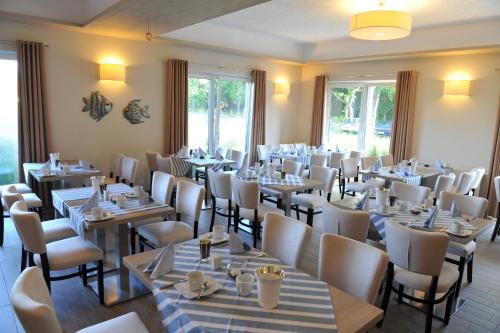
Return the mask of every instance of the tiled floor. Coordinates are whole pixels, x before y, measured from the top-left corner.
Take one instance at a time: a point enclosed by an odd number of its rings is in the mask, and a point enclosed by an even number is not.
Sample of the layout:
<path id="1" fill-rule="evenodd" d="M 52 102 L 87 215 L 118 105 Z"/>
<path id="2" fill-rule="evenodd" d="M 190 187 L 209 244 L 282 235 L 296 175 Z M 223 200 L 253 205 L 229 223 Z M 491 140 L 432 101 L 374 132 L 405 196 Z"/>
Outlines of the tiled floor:
<path id="1" fill-rule="evenodd" d="M 463 283 L 461 295 L 469 301 L 451 320 L 449 326 L 444 326 L 441 321 L 434 320 L 433 331 L 438 332 L 500 332 L 500 238 L 494 243 L 489 242 L 490 230 L 478 239 L 478 247 L 475 258 L 474 277 L 472 284 Z M 82 286 L 80 279 L 74 278 L 69 280 L 53 282 L 52 294 L 57 313 L 65 332 L 72 332 L 92 324 L 100 322 L 131 311 L 136 311 L 151 332 L 164 332 L 151 295 L 147 295 L 119 305 L 108 308 L 100 306 L 94 293 Z M 9 293 L 13 283 L 19 273 L 20 257 L 20 241 L 11 221 L 7 218 L 5 241 L 4 246 L 0 248 L 0 332 L 4 333 L 15 332 L 23 332 L 22 328 L 16 320 L 9 302 Z M 424 324 L 424 314 L 406 305 L 399 305 L 393 301 L 390 305 L 383 327 L 371 331 L 390 332 L 423 332 Z M 311 274 L 316 274 L 318 257 L 319 238 L 322 231 L 321 215 L 316 215 L 313 236 L 307 250 L 302 269 Z M 208 230 L 210 211 L 203 211 L 200 227 L 202 233 Z M 224 220 L 217 221 L 224 225 Z"/>

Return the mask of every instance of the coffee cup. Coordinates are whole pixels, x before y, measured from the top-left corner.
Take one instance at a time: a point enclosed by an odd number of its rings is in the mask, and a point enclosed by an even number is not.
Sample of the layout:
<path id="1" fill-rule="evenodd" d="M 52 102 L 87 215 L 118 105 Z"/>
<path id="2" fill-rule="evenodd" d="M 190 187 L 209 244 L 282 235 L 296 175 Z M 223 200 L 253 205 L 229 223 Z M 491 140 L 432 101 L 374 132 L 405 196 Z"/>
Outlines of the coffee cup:
<path id="1" fill-rule="evenodd" d="M 236 277 L 236 288 L 239 296 L 248 296 L 252 292 L 253 286 L 254 278 L 251 274 L 247 273 L 243 273 L 245 274 L 241 274 Z"/>
<path id="2" fill-rule="evenodd" d="M 141 193 L 143 189 L 143 187 L 141 186 L 134 186 L 133 191 L 134 191 L 134 195 L 138 198 Z"/>
<path id="3" fill-rule="evenodd" d="M 126 200 L 127 199 L 123 196 L 119 196 L 117 197 L 116 198 L 116 203 L 118 207 L 122 209 L 125 208 Z"/>
<path id="4" fill-rule="evenodd" d="M 252 170 L 247 170 L 246 173 L 247 177 L 253 177 L 255 176 L 255 172 Z"/>
<path id="5" fill-rule="evenodd" d="M 105 201 L 109 201 L 111 196 L 111 192 L 106 190 L 104 190 L 103 193 L 103 197 Z"/>
<path id="6" fill-rule="evenodd" d="M 101 220 L 103 217 L 103 209 L 100 207 L 93 207 L 91 210 L 93 218 L 97 220 Z"/>
<path id="7" fill-rule="evenodd" d="M 402 211 L 406 211 L 408 208 L 408 202 L 404 201 L 399 201 L 399 210 Z"/>
<path id="8" fill-rule="evenodd" d="M 425 198 L 424 204 L 424 208 L 427 209 L 431 208 L 433 205 L 433 199 L 427 198 L 426 200 Z"/>
<path id="9" fill-rule="evenodd" d="M 224 234 L 225 228 L 223 225 L 215 225 L 213 228 L 213 238 L 219 240 L 224 238 Z"/>
<path id="10" fill-rule="evenodd" d="M 204 275 L 202 271 L 198 271 L 196 270 L 188 273 L 187 276 L 188 284 L 191 291 L 197 291 L 201 289 L 203 285 Z"/>
<path id="11" fill-rule="evenodd" d="M 263 266 L 256 269 L 256 274 L 258 294 L 258 305 L 266 309 L 271 309 L 277 307 L 279 303 L 279 299 L 280 293 L 281 283 L 284 277 L 284 271 L 275 266 Z"/>
<path id="12" fill-rule="evenodd" d="M 464 232 L 464 226 L 461 222 L 455 221 L 456 222 L 452 222 L 449 228 L 452 233 L 455 233 L 460 234 Z"/>

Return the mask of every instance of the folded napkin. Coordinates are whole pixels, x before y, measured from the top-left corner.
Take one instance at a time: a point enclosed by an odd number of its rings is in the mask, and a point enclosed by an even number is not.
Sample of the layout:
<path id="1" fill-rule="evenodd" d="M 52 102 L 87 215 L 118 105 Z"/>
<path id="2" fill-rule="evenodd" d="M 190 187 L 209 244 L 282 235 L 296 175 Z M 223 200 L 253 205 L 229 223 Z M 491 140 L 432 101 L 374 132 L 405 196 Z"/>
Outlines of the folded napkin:
<path id="1" fill-rule="evenodd" d="M 302 156 L 306 155 L 306 149 L 305 145 L 303 145 L 297 150 L 297 154 L 300 156 Z"/>
<path id="2" fill-rule="evenodd" d="M 374 166 L 374 171 L 379 171 L 381 167 L 381 161 L 378 159 Z"/>
<path id="3" fill-rule="evenodd" d="M 405 177 L 403 176 L 407 176 L 409 175 L 407 169 L 407 167 L 401 166 L 400 165 L 399 174 L 400 176 Z"/>
<path id="4" fill-rule="evenodd" d="M 189 150 L 187 146 L 184 145 L 175 155 L 175 157 L 180 158 L 187 158 L 189 154 Z"/>
<path id="5" fill-rule="evenodd" d="M 198 150 L 198 155 L 200 158 L 204 158 L 206 155 L 206 153 L 200 146 Z"/>
<path id="6" fill-rule="evenodd" d="M 319 152 L 323 152 L 324 148 L 324 146 L 322 143 L 321 145 L 317 147 L 317 151 Z"/>
<path id="7" fill-rule="evenodd" d="M 247 244 L 231 229 L 229 235 L 229 250 L 230 254 L 235 254 L 242 253 L 246 251 L 250 251 L 251 247 Z"/>
<path id="8" fill-rule="evenodd" d="M 39 169 L 42 170 L 50 170 L 51 168 L 51 163 L 52 162 L 48 161 L 47 162 L 43 164 L 43 166 Z"/>
<path id="9" fill-rule="evenodd" d="M 444 170 L 442 163 L 439 161 L 435 161 L 435 165 L 437 169 L 441 172 L 445 171 Z"/>
<path id="10" fill-rule="evenodd" d="M 216 160 L 222 161 L 224 160 L 224 156 L 218 151 L 216 151 L 215 156 Z"/>
<path id="11" fill-rule="evenodd" d="M 142 272 L 149 273 L 152 280 L 160 277 L 164 275 L 173 270 L 174 266 L 174 243 L 170 243 L 165 247 L 160 252 L 154 259 Z"/>
<path id="12" fill-rule="evenodd" d="M 214 164 L 211 168 L 213 171 L 217 172 L 221 171 L 224 165 L 223 163 L 218 163 Z"/>
<path id="13" fill-rule="evenodd" d="M 368 204 L 369 192 L 370 191 L 365 191 L 359 202 L 356 204 L 355 209 L 358 210 L 365 210 L 365 206 Z"/>
<path id="14" fill-rule="evenodd" d="M 98 193 L 96 190 L 92 195 L 85 203 L 81 208 L 80 211 L 82 213 L 87 213 L 92 211 L 92 208 L 97 207 L 98 207 L 99 197 L 98 198 Z"/>
<path id="15" fill-rule="evenodd" d="M 340 149 L 338 145 L 336 145 L 336 152 L 340 152 Z"/>
<path id="16" fill-rule="evenodd" d="M 452 217 L 461 217 L 462 215 L 460 209 L 458 205 L 454 200 L 452 203 L 451 209 Z"/>
<path id="17" fill-rule="evenodd" d="M 435 220 L 437 216 L 438 210 L 438 209 L 436 206 L 430 215 L 424 223 L 424 227 L 428 228 L 432 228 Z"/>

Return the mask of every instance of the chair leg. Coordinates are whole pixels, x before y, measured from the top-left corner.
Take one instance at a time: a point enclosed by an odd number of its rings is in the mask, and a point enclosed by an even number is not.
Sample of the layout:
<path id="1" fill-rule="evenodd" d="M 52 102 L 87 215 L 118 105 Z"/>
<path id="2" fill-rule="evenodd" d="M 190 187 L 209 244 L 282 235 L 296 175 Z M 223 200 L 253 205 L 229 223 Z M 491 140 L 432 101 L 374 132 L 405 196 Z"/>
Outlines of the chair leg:
<path id="1" fill-rule="evenodd" d="M 344 199 L 345 193 L 345 179 L 342 179 L 341 182 L 341 199 Z"/>
<path id="2" fill-rule="evenodd" d="M 5 224 L 3 213 L 3 208 L 2 211 L 0 215 L 0 246 L 3 246 L 4 238 L 4 222 Z"/>
<path id="3" fill-rule="evenodd" d="M 277 200 L 277 207 L 278 209 L 282 209 L 283 205 L 282 200 L 283 199 L 279 198 Z"/>
<path id="4" fill-rule="evenodd" d="M 465 266 L 466 258 L 462 257 L 460 257 L 459 265 L 458 266 L 459 276 L 457 281 L 457 285 L 456 289 L 455 298 L 459 298 L 458 297 L 461 287 L 463 276 Z"/>
<path id="5" fill-rule="evenodd" d="M 263 203 L 264 201 L 264 194 L 262 193 L 260 193 L 259 199 L 260 203 Z"/>
<path id="6" fill-rule="evenodd" d="M 97 269 L 98 288 L 99 300 L 100 304 L 104 304 L 104 281 L 103 264 L 103 260 L 99 260 L 98 262 Z"/>
<path id="7" fill-rule="evenodd" d="M 300 220 L 300 215 L 299 208 L 298 204 L 295 208 L 297 209 L 295 209 L 296 213 L 296 219 L 299 220 Z"/>
<path id="8" fill-rule="evenodd" d="M 212 208 L 211 221 L 209 231 L 211 232 L 213 231 L 214 221 L 215 223 L 216 206 L 215 198 L 212 194 L 211 198 L 212 202 Z"/>
<path id="9" fill-rule="evenodd" d="M 472 283 L 473 266 L 474 254 L 473 252 L 471 255 L 471 257 L 467 264 L 467 279 L 468 283 Z"/>
<path id="10" fill-rule="evenodd" d="M 496 238 L 500 231 L 500 204 L 499 202 L 497 209 L 497 218 L 495 226 L 493 232 L 491 236 L 491 240 L 492 242 L 495 241 Z"/>
<path id="11" fill-rule="evenodd" d="M 238 233 L 239 225 L 239 207 L 237 204 L 235 207 L 234 220 L 233 218 L 234 224 L 234 232 L 237 233 Z"/>
<path id="12" fill-rule="evenodd" d="M 430 333 L 432 329 L 432 323 L 434 307 L 434 303 L 435 299 L 438 280 L 438 277 L 432 277 L 431 284 L 429 290 L 429 297 L 428 299 L 429 303 L 427 308 L 426 317 L 425 331 L 426 333 Z"/>
<path id="13" fill-rule="evenodd" d="M 139 251 L 140 253 L 144 252 L 144 245 L 143 241 L 144 241 L 142 236 L 139 235 Z"/>
<path id="14" fill-rule="evenodd" d="M 87 269 L 86 264 L 82 264 L 84 265 L 81 265 L 81 272 L 83 284 L 85 286 L 87 286 Z"/>
<path id="15" fill-rule="evenodd" d="M 22 244 L 21 251 L 21 272 L 26 268 L 27 260 L 27 252 L 25 250 L 23 245 Z"/>
<path id="16" fill-rule="evenodd" d="M 33 255 L 32 253 L 28 253 L 28 267 L 36 266 L 35 265 Z"/>
<path id="17" fill-rule="evenodd" d="M 444 321 L 445 325 L 448 325 L 451 314 L 452 305 L 453 305 L 455 297 L 456 289 L 456 284 L 452 287 L 453 289 L 453 290 L 448 296 L 446 304 L 445 315 Z"/>
<path id="18" fill-rule="evenodd" d="M 258 209 L 254 210 L 254 218 L 252 222 L 253 243 L 253 247 L 256 248 L 257 246 L 257 240 L 259 231 L 258 228 Z"/>
<path id="19" fill-rule="evenodd" d="M 377 327 L 381 327 L 386 314 L 392 290 L 393 277 L 394 271 L 394 264 L 391 262 L 389 262 L 388 267 L 386 279 L 386 284 L 384 293 L 382 301 L 381 307 L 384 312 L 383 317 L 381 321 L 377 323 Z"/>
<path id="20" fill-rule="evenodd" d="M 130 248 L 131 254 L 135 254 L 136 252 L 136 229 L 134 228 L 130 228 Z"/>
<path id="21" fill-rule="evenodd" d="M 229 233 L 231 225 L 232 208 L 232 202 L 229 198 L 228 203 L 228 224 L 227 229 L 228 233 Z"/>
<path id="22" fill-rule="evenodd" d="M 194 220 L 193 237 L 195 240 L 198 236 L 198 229 L 199 221 L 195 221 Z"/>
<path id="23" fill-rule="evenodd" d="M 306 223 L 310 226 L 312 227 L 313 225 L 314 213 L 314 209 L 308 208 L 307 213 L 307 219 Z"/>
<path id="24" fill-rule="evenodd" d="M 42 253 L 44 254 L 40 254 L 41 263 L 42 265 L 42 269 L 43 275 L 47 285 L 50 294 L 51 290 L 50 271 L 49 263 L 48 260 L 47 253 Z"/>
<path id="25" fill-rule="evenodd" d="M 398 298 L 397 300 L 400 305 L 402 302 L 404 289 L 404 285 L 400 284 L 398 288 Z"/>

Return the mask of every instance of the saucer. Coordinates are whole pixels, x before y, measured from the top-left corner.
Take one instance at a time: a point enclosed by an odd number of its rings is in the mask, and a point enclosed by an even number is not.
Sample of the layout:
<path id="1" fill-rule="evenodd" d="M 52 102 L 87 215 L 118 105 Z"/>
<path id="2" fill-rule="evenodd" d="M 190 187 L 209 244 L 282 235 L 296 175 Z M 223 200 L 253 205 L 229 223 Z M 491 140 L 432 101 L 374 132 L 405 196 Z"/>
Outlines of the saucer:
<path id="1" fill-rule="evenodd" d="M 92 213 L 87 213 L 83 214 L 84 218 L 89 222 L 97 222 L 109 220 L 113 218 L 114 216 L 114 214 L 110 211 L 107 211 L 103 212 L 103 218 L 99 219 L 95 219 Z"/>
<path id="2" fill-rule="evenodd" d="M 174 285 L 174 288 L 187 299 L 197 298 L 199 294 L 199 291 L 192 291 L 189 287 L 189 282 L 184 282 L 178 283 Z M 205 297 L 210 295 L 222 288 L 222 285 L 216 280 L 209 276 L 205 276 L 204 281 L 209 283 L 209 287 L 201 293 L 200 297 Z"/>
<path id="3" fill-rule="evenodd" d="M 207 233 L 207 236 L 210 240 L 212 245 L 216 245 L 226 242 L 230 241 L 229 240 L 229 234 L 225 232 L 223 237 L 221 238 L 214 238 L 212 232 L 208 232 L 210 233 Z"/>

